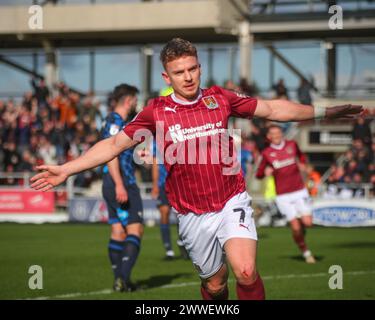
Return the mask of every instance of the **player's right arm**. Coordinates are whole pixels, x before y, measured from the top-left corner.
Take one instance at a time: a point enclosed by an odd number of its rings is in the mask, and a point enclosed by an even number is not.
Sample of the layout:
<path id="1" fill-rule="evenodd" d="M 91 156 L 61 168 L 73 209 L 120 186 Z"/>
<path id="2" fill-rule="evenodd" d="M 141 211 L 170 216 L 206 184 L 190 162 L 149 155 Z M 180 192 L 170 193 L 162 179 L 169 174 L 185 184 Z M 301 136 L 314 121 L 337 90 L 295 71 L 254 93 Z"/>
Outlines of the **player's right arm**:
<path id="1" fill-rule="evenodd" d="M 31 187 L 36 190 L 47 191 L 64 182 L 68 177 L 78 173 L 98 166 L 108 162 L 115 158 L 123 151 L 134 146 L 137 142 L 132 140 L 123 130 L 116 135 L 104 140 L 99 141 L 84 154 L 77 158 L 62 165 L 57 166 L 43 165 L 37 167 L 37 170 L 42 171 L 31 178 Z"/>
<path id="2" fill-rule="evenodd" d="M 265 176 L 265 171 L 268 164 L 268 163 L 264 154 L 262 154 L 262 157 L 256 173 L 256 178 L 259 179 L 263 179 Z"/>

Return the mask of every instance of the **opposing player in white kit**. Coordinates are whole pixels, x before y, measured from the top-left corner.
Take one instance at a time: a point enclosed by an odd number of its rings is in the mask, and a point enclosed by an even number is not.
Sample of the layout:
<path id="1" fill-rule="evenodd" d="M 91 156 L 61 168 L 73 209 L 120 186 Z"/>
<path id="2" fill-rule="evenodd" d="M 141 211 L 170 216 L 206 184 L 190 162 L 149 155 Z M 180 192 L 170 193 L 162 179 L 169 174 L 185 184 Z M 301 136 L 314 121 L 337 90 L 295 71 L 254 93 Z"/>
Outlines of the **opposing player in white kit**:
<path id="1" fill-rule="evenodd" d="M 256 177 L 260 179 L 264 177 L 270 167 L 275 180 L 277 197 L 276 198 L 276 203 L 281 214 L 285 215 L 291 227 L 293 237 L 297 245 L 300 249 L 306 262 L 309 263 L 316 263 L 315 259 L 310 250 L 308 250 L 305 240 L 305 228 L 312 227 L 312 218 L 309 195 L 300 172 L 299 165 L 303 165 L 307 162 L 305 156 L 300 150 L 295 141 L 284 140 L 282 129 L 278 125 L 273 125 L 268 128 L 267 137 L 271 143 L 270 146 L 263 150 L 262 155 L 262 159 L 257 171 Z"/>
<path id="2" fill-rule="evenodd" d="M 250 197 L 246 191 L 245 183 L 238 161 L 217 152 L 233 145 L 233 139 L 226 140 L 229 116 L 249 118 L 255 116 L 278 121 L 297 121 L 311 119 L 315 117 L 352 117 L 362 112 L 362 107 L 349 105 L 329 108 L 315 108 L 283 100 L 261 100 L 236 94 L 216 86 L 209 89 L 200 89 L 201 68 L 196 48 L 188 41 L 177 38 L 167 43 L 161 53 L 161 60 L 165 69 L 162 75 L 167 84 L 173 87 L 174 93 L 166 97 L 155 98 L 118 134 L 96 144 L 80 157 L 60 166 L 41 166 L 37 168 L 42 171 L 31 179 L 33 189 L 46 191 L 65 181 L 69 176 L 109 161 L 125 150 L 144 140 L 146 135 L 154 135 L 168 173 L 166 181 L 166 191 L 169 203 L 178 214 L 181 237 L 202 280 L 201 291 L 203 299 L 228 299 L 228 263 L 233 271 L 236 279 L 236 291 L 239 299 L 265 299 L 265 292 L 263 283 L 256 267 L 257 235 L 250 205 Z"/>

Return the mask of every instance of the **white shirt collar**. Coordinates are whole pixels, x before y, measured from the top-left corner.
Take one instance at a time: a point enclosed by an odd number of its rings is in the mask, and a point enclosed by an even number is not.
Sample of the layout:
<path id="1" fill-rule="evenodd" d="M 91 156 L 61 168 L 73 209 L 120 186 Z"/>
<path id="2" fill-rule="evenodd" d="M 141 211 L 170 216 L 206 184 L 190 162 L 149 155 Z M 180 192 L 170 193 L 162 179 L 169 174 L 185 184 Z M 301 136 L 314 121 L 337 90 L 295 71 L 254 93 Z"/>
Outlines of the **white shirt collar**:
<path id="1" fill-rule="evenodd" d="M 202 97 L 202 91 L 203 90 L 199 89 L 199 94 L 197 98 L 193 101 L 185 101 L 180 99 L 175 96 L 175 93 L 172 93 L 171 96 L 172 100 L 177 103 L 183 105 L 191 105 L 197 103 Z"/>
<path id="2" fill-rule="evenodd" d="M 278 145 L 276 145 L 271 143 L 270 146 L 275 149 L 278 150 L 280 150 L 284 148 L 285 144 L 285 140 L 284 140 Z"/>

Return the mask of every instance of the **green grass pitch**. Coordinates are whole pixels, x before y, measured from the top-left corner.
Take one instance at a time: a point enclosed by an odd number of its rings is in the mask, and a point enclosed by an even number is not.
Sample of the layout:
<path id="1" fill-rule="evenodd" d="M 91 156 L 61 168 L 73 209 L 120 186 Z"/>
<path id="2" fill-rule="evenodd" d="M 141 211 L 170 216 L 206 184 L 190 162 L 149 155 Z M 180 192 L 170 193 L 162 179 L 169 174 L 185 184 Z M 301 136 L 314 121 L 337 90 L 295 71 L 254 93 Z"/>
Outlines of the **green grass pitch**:
<path id="1" fill-rule="evenodd" d="M 159 227 L 146 228 L 140 256 L 131 278 L 141 286 L 141 291 L 130 293 L 113 293 L 111 290 L 113 278 L 107 254 L 109 226 L 101 225 L 64 224 L 58 225 L 32 225 L 0 224 L 0 299 L 48 298 L 53 299 L 137 299 L 142 300 L 153 299 L 158 300 L 179 299 L 183 300 L 200 299 L 199 279 L 191 263 L 181 259 L 170 261 L 163 261 L 164 250 L 160 238 Z M 318 258 L 318 264 L 308 266 L 301 258 L 287 228 L 258 228 L 259 241 L 258 254 L 258 267 L 263 278 L 268 299 L 375 299 L 375 228 L 361 228 L 345 229 L 317 227 L 308 231 L 307 243 Z M 43 290 L 31 290 L 28 286 L 29 277 L 28 270 L 31 265 L 40 265 L 43 269 Z M 331 275 L 328 271 L 331 265 L 341 265 L 343 273 L 343 290 L 331 290 L 327 284 Z M 230 298 L 235 299 L 235 283 L 231 274 L 230 281 Z M 176 230 L 173 226 L 172 233 L 175 245 Z"/>

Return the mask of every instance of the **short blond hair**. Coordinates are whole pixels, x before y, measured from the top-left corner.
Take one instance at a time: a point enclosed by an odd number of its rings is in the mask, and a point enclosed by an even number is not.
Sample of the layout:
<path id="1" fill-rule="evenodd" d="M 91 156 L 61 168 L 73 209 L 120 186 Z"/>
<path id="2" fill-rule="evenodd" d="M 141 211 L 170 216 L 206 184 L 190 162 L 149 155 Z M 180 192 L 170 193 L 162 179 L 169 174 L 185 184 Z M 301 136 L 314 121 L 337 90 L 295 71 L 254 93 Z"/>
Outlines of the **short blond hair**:
<path id="1" fill-rule="evenodd" d="M 190 42 L 186 40 L 179 38 L 174 38 L 167 43 L 162 50 L 160 54 L 160 59 L 165 69 L 167 63 L 181 57 L 188 56 L 193 56 L 198 58 L 198 55 L 196 47 Z"/>

